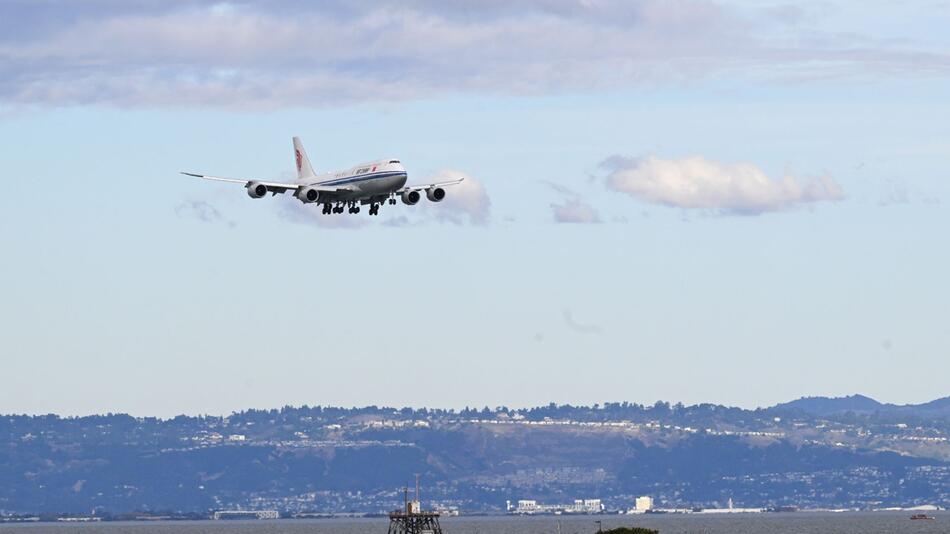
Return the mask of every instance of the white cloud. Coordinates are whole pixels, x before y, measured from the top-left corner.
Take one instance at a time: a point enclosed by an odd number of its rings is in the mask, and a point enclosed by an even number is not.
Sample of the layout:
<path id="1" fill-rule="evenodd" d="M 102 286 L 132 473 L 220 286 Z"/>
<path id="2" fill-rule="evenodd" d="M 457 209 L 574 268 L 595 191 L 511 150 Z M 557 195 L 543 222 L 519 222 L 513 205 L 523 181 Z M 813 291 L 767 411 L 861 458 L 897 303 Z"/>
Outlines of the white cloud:
<path id="1" fill-rule="evenodd" d="M 751 214 L 784 210 L 797 205 L 822 201 L 837 201 L 844 197 L 841 187 L 829 177 L 825 176 L 802 180 L 789 175 L 777 180 L 768 177 L 761 169 L 750 163 L 725 164 L 711 161 L 701 156 L 693 156 L 677 159 L 663 159 L 653 156 L 638 158 L 625 158 L 614 156 L 601 164 L 610 171 L 605 182 L 609 189 L 627 194 L 642 201 L 687 209 L 708 209 L 726 213 Z"/>
<path id="2" fill-rule="evenodd" d="M 938 46 L 897 48 L 893 42 L 838 32 L 821 32 L 803 25 L 812 19 L 783 12 L 723 5 L 703 0 L 582 1 L 578 0 L 492 1 L 472 3 L 412 1 L 395 4 L 381 1 L 312 3 L 289 0 L 269 2 L 121 2 L 101 1 L 59 3 L 53 9 L 44 2 L 0 3 L 0 105 L 63 105 L 99 103 L 122 106 L 211 106 L 268 108 L 411 99 L 455 93 L 529 94 L 674 83 L 727 73 L 755 78 L 852 76 L 873 73 L 912 75 L 946 75 L 950 69 L 947 51 Z"/>
<path id="3" fill-rule="evenodd" d="M 424 209 L 431 214 L 433 218 L 441 222 L 456 224 L 486 225 L 490 221 L 491 209 L 491 201 L 483 184 L 466 173 L 455 170 L 442 170 L 431 176 L 426 178 L 423 183 L 434 183 L 464 179 L 462 183 L 446 187 L 446 196 L 444 200 L 438 203 L 428 202 L 424 197 L 420 202 L 424 203 Z"/>
<path id="4" fill-rule="evenodd" d="M 590 205 L 578 199 L 566 199 L 561 203 L 551 205 L 555 221 L 562 223 L 597 223 L 601 222 L 597 211 Z"/>

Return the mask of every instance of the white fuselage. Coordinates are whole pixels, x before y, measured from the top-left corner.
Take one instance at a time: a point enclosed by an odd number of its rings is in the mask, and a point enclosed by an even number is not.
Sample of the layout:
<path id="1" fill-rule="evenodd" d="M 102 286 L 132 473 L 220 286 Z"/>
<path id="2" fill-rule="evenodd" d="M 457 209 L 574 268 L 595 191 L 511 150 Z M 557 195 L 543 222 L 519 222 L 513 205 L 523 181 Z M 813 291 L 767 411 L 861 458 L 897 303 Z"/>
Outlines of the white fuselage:
<path id="1" fill-rule="evenodd" d="M 354 200 L 375 197 L 387 197 L 400 189 L 407 183 L 407 172 L 400 162 L 395 159 L 377 161 L 355 166 L 343 171 L 321 175 L 307 181 L 307 185 L 318 185 L 322 187 L 338 186 L 352 190 L 345 193 L 338 193 L 333 195 L 333 200 Z"/>

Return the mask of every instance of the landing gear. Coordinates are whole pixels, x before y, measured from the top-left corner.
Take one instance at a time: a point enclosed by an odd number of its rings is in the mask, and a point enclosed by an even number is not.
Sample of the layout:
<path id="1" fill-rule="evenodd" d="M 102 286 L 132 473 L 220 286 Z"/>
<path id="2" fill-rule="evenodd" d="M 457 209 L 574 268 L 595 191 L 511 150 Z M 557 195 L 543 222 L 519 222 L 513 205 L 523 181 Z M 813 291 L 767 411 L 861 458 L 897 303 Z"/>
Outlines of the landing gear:
<path id="1" fill-rule="evenodd" d="M 359 214 L 361 210 L 360 204 L 354 201 L 349 201 L 345 202 L 339 202 L 335 205 L 327 203 L 322 204 L 322 214 L 336 214 L 343 213 L 345 207 L 349 214 Z M 370 216 L 378 216 L 382 201 L 372 201 L 368 210 Z"/>

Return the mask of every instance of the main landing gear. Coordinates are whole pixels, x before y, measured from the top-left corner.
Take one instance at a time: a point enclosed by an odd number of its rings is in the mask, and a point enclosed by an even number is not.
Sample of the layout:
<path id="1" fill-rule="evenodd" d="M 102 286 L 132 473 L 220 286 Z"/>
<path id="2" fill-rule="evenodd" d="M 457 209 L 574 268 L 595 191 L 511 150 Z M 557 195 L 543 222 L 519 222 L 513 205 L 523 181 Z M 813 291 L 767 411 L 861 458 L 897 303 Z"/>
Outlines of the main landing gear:
<path id="1" fill-rule="evenodd" d="M 338 214 L 343 213 L 345 206 L 349 214 L 356 214 L 360 213 L 361 209 L 360 205 L 356 201 L 350 202 L 339 202 L 335 204 L 324 203 L 322 207 L 322 212 L 324 215 L 333 213 L 334 214 Z M 369 210 L 369 214 L 372 216 L 377 216 L 382 202 L 371 202 Z"/>

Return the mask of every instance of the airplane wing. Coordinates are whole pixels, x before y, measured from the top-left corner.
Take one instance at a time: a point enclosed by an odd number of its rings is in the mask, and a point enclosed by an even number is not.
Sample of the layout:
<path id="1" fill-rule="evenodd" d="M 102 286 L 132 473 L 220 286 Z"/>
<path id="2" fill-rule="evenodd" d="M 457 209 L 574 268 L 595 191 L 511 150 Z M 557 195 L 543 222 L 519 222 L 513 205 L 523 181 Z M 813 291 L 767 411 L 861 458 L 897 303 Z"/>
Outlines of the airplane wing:
<path id="1" fill-rule="evenodd" d="M 263 185 L 271 192 L 276 193 L 283 193 L 287 191 L 297 191 L 300 187 L 307 186 L 317 191 L 336 192 L 345 192 L 351 189 L 344 187 L 329 187 L 317 185 L 263 181 L 220 177 L 200 174 L 181 171 L 181 174 L 208 180 L 244 184 L 246 188 L 251 183 Z"/>
<path id="2" fill-rule="evenodd" d="M 404 192 L 413 191 L 418 191 L 438 187 L 443 187 L 447 186 L 456 185 L 462 182 L 465 178 L 460 178 L 456 180 L 427 184 L 423 184 L 404 187 L 396 192 L 396 194 L 400 194 Z"/>

